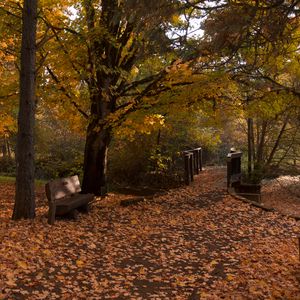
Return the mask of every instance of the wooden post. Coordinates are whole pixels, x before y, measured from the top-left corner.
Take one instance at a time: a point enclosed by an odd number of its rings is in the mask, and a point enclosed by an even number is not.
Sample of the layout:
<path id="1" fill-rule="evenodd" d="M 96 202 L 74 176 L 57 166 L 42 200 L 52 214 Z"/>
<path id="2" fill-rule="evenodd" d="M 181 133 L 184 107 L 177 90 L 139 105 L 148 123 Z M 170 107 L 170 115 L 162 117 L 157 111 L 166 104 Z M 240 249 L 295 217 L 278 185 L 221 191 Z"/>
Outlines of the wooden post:
<path id="1" fill-rule="evenodd" d="M 48 224 L 53 225 L 55 221 L 56 208 L 56 204 L 55 201 L 50 201 L 49 204 L 48 222 Z"/>
<path id="2" fill-rule="evenodd" d="M 231 165 L 231 160 L 228 156 L 227 161 L 227 188 L 231 187 L 230 186 L 230 179 L 232 171 L 231 169 L 232 169 L 231 167 L 232 163 Z"/>
<path id="3" fill-rule="evenodd" d="M 185 175 L 184 173 L 185 183 L 187 185 L 189 185 L 190 181 L 190 174 L 189 176 L 190 170 L 189 157 L 189 153 L 185 152 L 184 153 L 184 159 Z"/>
<path id="4" fill-rule="evenodd" d="M 231 187 L 232 183 L 232 179 L 234 178 L 235 182 L 239 180 L 240 180 L 241 172 L 241 162 L 242 152 L 232 151 L 227 155 L 227 188 Z"/>
<path id="5" fill-rule="evenodd" d="M 190 154 L 189 158 L 190 164 L 190 178 L 191 182 L 194 181 L 194 156 L 193 152 L 188 153 Z"/>
<path id="6" fill-rule="evenodd" d="M 199 168 L 201 172 L 203 169 L 203 162 L 202 157 L 203 151 L 201 147 L 199 150 Z"/>
<path id="7" fill-rule="evenodd" d="M 194 158 L 194 170 L 195 174 L 199 174 L 199 148 L 197 148 L 193 150 Z"/>
<path id="8" fill-rule="evenodd" d="M 200 146 L 199 148 L 195 148 L 193 151 L 195 158 L 194 157 L 195 161 L 195 173 L 198 174 L 199 174 L 200 171 L 202 171 L 202 149 Z"/>
<path id="9" fill-rule="evenodd" d="M 300 260 L 300 237 L 299 235 L 298 240 L 299 254 L 299 262 Z"/>
<path id="10" fill-rule="evenodd" d="M 183 153 L 184 157 L 185 173 L 185 182 L 188 186 L 190 183 L 190 182 L 194 181 L 194 156 L 192 151 L 184 151 Z"/>

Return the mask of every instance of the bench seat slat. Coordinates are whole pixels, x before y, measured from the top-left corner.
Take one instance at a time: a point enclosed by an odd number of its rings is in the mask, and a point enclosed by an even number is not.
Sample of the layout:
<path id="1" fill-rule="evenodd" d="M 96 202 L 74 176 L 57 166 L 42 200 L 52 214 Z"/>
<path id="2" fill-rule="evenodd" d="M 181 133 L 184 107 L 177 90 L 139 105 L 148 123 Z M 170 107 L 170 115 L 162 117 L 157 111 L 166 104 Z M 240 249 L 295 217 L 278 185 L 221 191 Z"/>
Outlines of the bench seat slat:
<path id="1" fill-rule="evenodd" d="M 89 194 L 76 194 L 76 195 L 66 198 L 62 200 L 58 200 L 56 203 L 56 214 L 63 214 L 68 212 L 76 208 L 80 207 L 89 203 L 93 199 L 93 195 Z"/>

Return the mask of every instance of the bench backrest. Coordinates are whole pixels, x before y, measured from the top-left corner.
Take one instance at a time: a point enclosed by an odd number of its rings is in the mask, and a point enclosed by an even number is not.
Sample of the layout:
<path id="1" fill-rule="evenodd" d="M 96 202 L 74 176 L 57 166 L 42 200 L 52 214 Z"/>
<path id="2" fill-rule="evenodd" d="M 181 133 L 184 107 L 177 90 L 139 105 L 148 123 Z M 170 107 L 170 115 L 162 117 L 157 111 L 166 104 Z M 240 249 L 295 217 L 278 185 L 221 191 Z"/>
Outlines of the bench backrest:
<path id="1" fill-rule="evenodd" d="M 80 183 L 79 181 L 79 177 L 77 175 L 69 177 L 60 179 L 53 180 L 49 182 L 45 185 L 45 189 L 46 195 L 49 201 L 54 201 L 65 197 L 81 191 Z"/>

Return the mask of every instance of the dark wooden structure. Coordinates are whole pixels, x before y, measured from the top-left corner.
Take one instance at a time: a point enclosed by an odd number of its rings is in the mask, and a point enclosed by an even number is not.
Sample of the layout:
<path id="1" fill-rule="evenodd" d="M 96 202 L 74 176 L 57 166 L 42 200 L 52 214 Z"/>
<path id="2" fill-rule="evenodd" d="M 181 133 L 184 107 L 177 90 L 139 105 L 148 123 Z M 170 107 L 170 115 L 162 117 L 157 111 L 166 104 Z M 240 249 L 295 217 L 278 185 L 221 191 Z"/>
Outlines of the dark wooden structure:
<path id="1" fill-rule="evenodd" d="M 242 175 L 241 164 L 242 152 L 232 151 L 227 156 L 227 186 L 228 190 L 233 190 L 236 194 L 248 199 L 259 202 L 261 201 L 261 184 L 250 184 L 242 182 Z"/>
<path id="2" fill-rule="evenodd" d="M 183 152 L 184 160 L 184 167 L 185 172 L 184 174 L 185 182 L 188 186 L 194 179 L 194 166 L 193 157 L 193 153 L 189 151 L 185 151 Z"/>
<path id="3" fill-rule="evenodd" d="M 54 180 L 49 182 L 45 185 L 45 189 L 46 195 L 48 199 L 49 210 L 48 217 L 48 223 L 52 225 L 55 221 L 55 217 L 64 215 L 69 214 L 74 217 L 78 214 L 78 210 L 84 212 L 88 212 L 89 204 L 94 198 L 94 194 L 81 194 L 81 188 L 78 176 L 76 175 L 71 177 L 60 179 Z"/>
<path id="4" fill-rule="evenodd" d="M 236 152 L 230 152 L 227 156 L 227 187 L 232 187 L 240 183 L 241 181 L 242 174 L 241 169 L 241 164 L 242 152 L 234 151 Z"/>
<path id="5" fill-rule="evenodd" d="M 185 182 L 188 186 L 193 180 L 194 182 L 194 175 L 199 174 L 201 170 L 202 172 L 203 167 L 202 156 L 202 149 L 200 146 L 199 148 L 191 149 L 192 150 L 183 151 L 184 162 L 185 176 L 184 174 Z"/>

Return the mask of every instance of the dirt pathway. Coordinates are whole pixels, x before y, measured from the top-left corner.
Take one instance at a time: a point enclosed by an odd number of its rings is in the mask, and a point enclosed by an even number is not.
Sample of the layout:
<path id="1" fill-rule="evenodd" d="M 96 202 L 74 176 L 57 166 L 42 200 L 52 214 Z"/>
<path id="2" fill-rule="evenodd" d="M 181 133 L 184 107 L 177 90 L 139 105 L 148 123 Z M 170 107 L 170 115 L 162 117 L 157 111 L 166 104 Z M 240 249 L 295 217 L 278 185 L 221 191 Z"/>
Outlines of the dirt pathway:
<path id="1" fill-rule="evenodd" d="M 1 239 L 0 250 L 0 299 L 178 299 L 300 299 L 300 273 L 297 237 L 300 231 L 296 221 L 252 207 L 228 196 L 225 187 L 225 169 L 207 169 L 198 176 L 192 186 L 172 190 L 163 196 L 156 197 L 151 200 L 126 207 L 119 206 L 119 201 L 125 197 L 121 195 L 110 195 L 107 199 L 95 202 L 91 213 L 81 216 L 78 221 L 57 221 L 53 227 L 47 225 L 44 215 L 48 209 L 40 201 L 38 216 L 34 222 L 22 221 L 15 223 L 9 220 L 13 196 L 13 187 L 1 186 L 0 203 L 0 235 Z"/>

